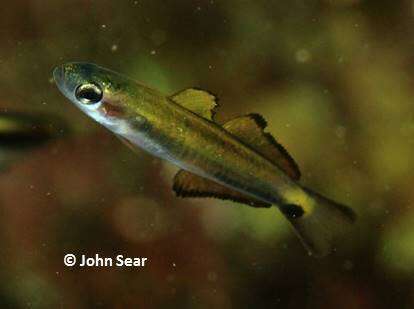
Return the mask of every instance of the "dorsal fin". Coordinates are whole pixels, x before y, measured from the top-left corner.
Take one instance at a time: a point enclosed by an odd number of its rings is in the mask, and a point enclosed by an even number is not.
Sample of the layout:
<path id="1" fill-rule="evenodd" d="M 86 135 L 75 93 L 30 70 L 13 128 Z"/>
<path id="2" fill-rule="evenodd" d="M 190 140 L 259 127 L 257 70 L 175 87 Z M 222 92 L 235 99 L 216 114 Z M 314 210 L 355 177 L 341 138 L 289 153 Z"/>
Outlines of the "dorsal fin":
<path id="1" fill-rule="evenodd" d="M 263 117 L 258 114 L 248 114 L 248 115 L 236 118 L 227 122 L 222 127 L 237 137 L 240 141 L 254 149 L 264 157 L 281 168 L 285 173 L 295 180 L 300 179 L 300 172 L 296 163 L 284 148 L 275 139 L 270 133 L 264 132 L 267 124 Z"/>
<path id="2" fill-rule="evenodd" d="M 214 114 L 214 110 L 217 105 L 215 96 L 203 90 L 193 88 L 189 88 L 175 94 L 170 97 L 173 101 L 196 114 L 208 120 L 213 121 Z"/>
<path id="3" fill-rule="evenodd" d="M 184 170 L 179 170 L 174 178 L 173 189 L 178 197 L 208 197 L 217 198 L 225 200 L 230 200 L 256 207 L 269 207 L 272 205 L 258 200 L 256 200 L 250 197 L 210 180 L 191 173 Z"/>

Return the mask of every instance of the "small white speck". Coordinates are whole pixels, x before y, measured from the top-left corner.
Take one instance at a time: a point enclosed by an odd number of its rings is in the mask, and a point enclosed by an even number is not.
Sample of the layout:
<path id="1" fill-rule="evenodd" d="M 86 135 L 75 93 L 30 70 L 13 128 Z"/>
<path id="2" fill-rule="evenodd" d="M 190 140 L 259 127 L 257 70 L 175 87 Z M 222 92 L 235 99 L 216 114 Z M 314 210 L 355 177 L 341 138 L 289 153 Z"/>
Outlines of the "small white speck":
<path id="1" fill-rule="evenodd" d="M 176 267 L 176 264 L 174 263 L 171 264 L 173 265 L 171 266 Z"/>
<path id="2" fill-rule="evenodd" d="M 149 53 L 152 55 L 156 55 L 156 51 L 154 50 L 153 50 Z"/>
<path id="3" fill-rule="evenodd" d="M 102 24 L 101 27 L 103 29 L 105 29 L 107 27 L 106 24 Z"/>
<path id="4" fill-rule="evenodd" d="M 336 130 L 335 131 L 336 135 L 338 138 L 343 139 L 346 135 L 346 128 L 343 126 L 337 126 Z"/>
<path id="5" fill-rule="evenodd" d="M 114 44 L 111 46 L 111 51 L 114 52 L 116 52 L 118 49 L 118 45 Z"/>
<path id="6" fill-rule="evenodd" d="M 298 49 L 295 54 L 295 58 L 298 63 L 305 63 L 311 60 L 312 56 L 310 52 L 306 49 Z"/>

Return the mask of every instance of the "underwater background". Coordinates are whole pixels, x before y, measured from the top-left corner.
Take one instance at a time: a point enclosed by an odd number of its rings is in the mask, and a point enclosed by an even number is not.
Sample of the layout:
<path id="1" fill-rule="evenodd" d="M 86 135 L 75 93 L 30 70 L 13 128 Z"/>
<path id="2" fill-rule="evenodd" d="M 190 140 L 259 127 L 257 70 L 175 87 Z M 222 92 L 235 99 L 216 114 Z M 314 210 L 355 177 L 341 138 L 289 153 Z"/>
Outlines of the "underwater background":
<path id="1" fill-rule="evenodd" d="M 202 1 L 17 0 L 4 2 L 0 14 L 0 168 L 0 303 L 3 307 L 54 308 L 126 307 L 151 308 L 414 308 L 414 1 L 334 0 L 252 1 L 218 0 Z M 60 94 L 52 79 L 54 66 L 70 61 L 88 61 L 121 72 L 165 94 L 172 94 L 189 87 L 205 89 L 217 95 L 220 105 L 216 118 L 223 121 L 252 112 L 261 113 L 268 122 L 268 129 L 296 160 L 302 171 L 302 183 L 333 199 L 351 206 L 359 215 L 353 230 L 337 244 L 335 252 L 322 259 L 311 258 L 277 209 L 256 209 L 230 202 L 211 199 L 178 199 L 171 189 L 176 168 L 143 152 L 136 154 L 123 145 L 114 135 L 84 114 Z M 143 268 L 72 268 L 64 266 L 63 258 L 66 253 L 112 256 L 148 257 L 149 261 Z M 15 136 L 11 132 L 9 115 L 14 115 L 19 126 L 39 117 L 47 129 L 33 132 L 33 124 Z M 40 136 L 47 136 L 37 146 L 19 147 L 19 140 L 32 141 Z"/>

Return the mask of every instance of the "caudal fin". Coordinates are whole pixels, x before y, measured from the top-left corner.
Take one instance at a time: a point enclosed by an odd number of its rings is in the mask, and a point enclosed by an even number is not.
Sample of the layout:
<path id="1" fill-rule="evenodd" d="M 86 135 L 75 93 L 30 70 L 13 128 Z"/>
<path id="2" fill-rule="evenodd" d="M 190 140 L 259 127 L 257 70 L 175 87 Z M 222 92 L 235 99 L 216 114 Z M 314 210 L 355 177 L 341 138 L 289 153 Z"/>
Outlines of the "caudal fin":
<path id="1" fill-rule="evenodd" d="M 307 189 L 304 190 L 309 194 L 309 198 L 302 201 L 311 205 L 283 205 L 279 208 L 292 224 L 296 232 L 308 250 L 310 254 L 318 256 L 324 256 L 332 250 L 335 240 L 346 232 L 355 220 L 356 216 L 352 209 L 348 207 L 335 202 Z"/>

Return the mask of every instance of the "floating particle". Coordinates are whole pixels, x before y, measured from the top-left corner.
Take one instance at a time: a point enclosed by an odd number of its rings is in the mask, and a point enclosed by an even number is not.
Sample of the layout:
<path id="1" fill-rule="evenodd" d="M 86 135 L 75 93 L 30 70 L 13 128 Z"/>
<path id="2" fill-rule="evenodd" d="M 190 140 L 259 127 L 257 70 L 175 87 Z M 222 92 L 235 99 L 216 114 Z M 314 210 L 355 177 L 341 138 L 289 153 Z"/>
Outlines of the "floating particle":
<path id="1" fill-rule="evenodd" d="M 338 125 L 335 131 L 336 136 L 341 139 L 343 139 L 346 135 L 346 129 L 345 127 L 340 125 L 339 127 Z"/>
<path id="2" fill-rule="evenodd" d="M 296 50 L 295 57 L 296 61 L 300 63 L 305 63 L 311 60 L 311 53 L 306 49 L 301 49 L 297 51 Z"/>

